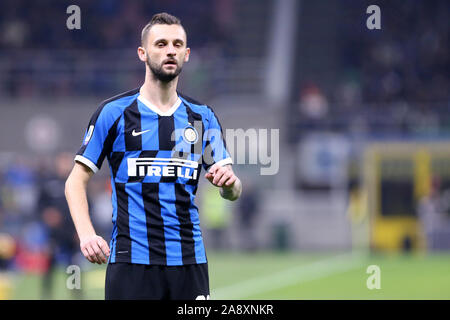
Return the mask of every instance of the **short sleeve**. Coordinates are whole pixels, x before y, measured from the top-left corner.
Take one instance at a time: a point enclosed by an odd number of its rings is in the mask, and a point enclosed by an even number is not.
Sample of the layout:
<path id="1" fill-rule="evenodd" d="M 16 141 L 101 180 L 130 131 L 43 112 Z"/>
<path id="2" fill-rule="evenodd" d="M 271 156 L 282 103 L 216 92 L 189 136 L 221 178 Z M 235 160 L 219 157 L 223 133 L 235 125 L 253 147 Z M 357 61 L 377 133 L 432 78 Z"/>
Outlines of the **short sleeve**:
<path id="1" fill-rule="evenodd" d="M 226 142 L 224 138 L 222 127 L 217 117 L 213 111 L 208 107 L 209 112 L 208 115 L 208 126 L 205 131 L 204 138 L 206 141 L 205 149 L 203 155 L 203 167 L 207 170 L 211 166 L 215 164 L 222 166 L 233 163 L 232 159 L 226 147 Z"/>
<path id="2" fill-rule="evenodd" d="M 95 173 L 100 169 L 105 157 L 111 152 L 112 145 L 117 135 L 117 130 L 118 116 L 109 111 L 111 110 L 105 106 L 100 106 L 92 116 L 90 120 L 83 139 L 82 145 L 76 155 L 74 160 L 83 164 L 90 168 Z"/>

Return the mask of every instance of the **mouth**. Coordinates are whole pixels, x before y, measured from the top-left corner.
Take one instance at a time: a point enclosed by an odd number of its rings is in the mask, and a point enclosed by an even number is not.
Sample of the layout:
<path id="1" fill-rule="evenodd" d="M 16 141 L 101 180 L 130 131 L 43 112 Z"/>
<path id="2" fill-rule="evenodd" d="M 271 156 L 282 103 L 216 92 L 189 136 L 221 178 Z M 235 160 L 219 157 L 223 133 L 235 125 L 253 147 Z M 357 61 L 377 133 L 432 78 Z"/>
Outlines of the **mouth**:
<path id="1" fill-rule="evenodd" d="M 168 60 L 164 62 L 163 65 L 170 66 L 177 66 L 177 62 L 174 60 Z"/>

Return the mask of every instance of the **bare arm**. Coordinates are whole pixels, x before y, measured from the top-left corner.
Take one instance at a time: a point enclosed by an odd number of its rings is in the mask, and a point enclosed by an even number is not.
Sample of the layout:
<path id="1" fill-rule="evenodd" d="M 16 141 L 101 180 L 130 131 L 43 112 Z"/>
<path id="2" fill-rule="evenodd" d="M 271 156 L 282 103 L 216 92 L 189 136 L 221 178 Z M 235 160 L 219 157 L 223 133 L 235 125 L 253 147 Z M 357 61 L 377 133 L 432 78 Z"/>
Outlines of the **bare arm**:
<path id="1" fill-rule="evenodd" d="M 209 180 L 212 184 L 220 188 L 220 193 L 223 198 L 228 200 L 233 201 L 237 200 L 240 196 L 242 192 L 242 185 L 240 180 L 234 173 L 231 165 L 219 166 L 213 165 L 208 171 L 205 175 L 205 178 Z"/>
<path id="2" fill-rule="evenodd" d="M 96 234 L 89 215 L 87 196 L 87 186 L 88 182 L 94 173 L 90 169 L 83 165 L 76 162 L 65 184 L 65 194 L 73 221 L 80 241 L 80 248 L 83 254 L 90 262 L 99 264 L 106 263 L 110 252 L 108 245 L 104 239 Z"/>

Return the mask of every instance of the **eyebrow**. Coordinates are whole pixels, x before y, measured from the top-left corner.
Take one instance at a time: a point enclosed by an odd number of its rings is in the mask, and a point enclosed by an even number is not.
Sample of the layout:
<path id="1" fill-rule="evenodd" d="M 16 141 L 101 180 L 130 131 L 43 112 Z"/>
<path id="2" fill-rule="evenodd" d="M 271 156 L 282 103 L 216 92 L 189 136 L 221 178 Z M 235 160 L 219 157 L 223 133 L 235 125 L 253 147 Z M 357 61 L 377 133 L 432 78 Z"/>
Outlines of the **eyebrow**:
<path id="1" fill-rule="evenodd" d="M 168 40 L 164 38 L 158 38 L 160 39 L 156 39 L 153 43 L 155 44 L 162 41 L 168 42 Z M 172 41 L 175 42 L 179 42 L 183 44 L 185 43 L 184 40 L 178 38 Z"/>

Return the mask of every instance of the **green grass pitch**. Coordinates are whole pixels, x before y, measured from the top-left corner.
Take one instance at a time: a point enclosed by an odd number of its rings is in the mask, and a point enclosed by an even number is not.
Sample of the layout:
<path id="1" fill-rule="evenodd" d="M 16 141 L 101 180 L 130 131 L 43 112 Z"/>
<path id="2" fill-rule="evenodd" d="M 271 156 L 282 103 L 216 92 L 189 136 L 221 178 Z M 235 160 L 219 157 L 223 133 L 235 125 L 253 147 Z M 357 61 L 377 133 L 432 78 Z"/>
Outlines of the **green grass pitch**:
<path id="1" fill-rule="evenodd" d="M 351 254 L 299 253 L 278 253 L 272 252 L 242 253 L 208 252 L 211 293 L 211 299 L 235 299 L 239 300 L 254 299 L 271 300 L 286 299 L 291 300 L 316 299 L 450 299 L 450 253 L 434 254 L 388 255 L 373 255 L 367 256 Z M 38 275 L 17 274 L 10 276 L 11 289 L 8 295 L 10 299 L 41 299 L 40 290 L 41 279 Z M 103 299 L 105 266 L 96 266 L 92 265 L 82 271 L 82 286 L 84 299 Z M 72 291 L 66 288 L 66 281 L 68 276 L 62 267 L 55 275 L 52 299 L 73 299 Z M 380 289 L 368 289 L 367 280 L 371 275 L 366 272 L 369 265 L 378 265 L 380 272 Z"/>

